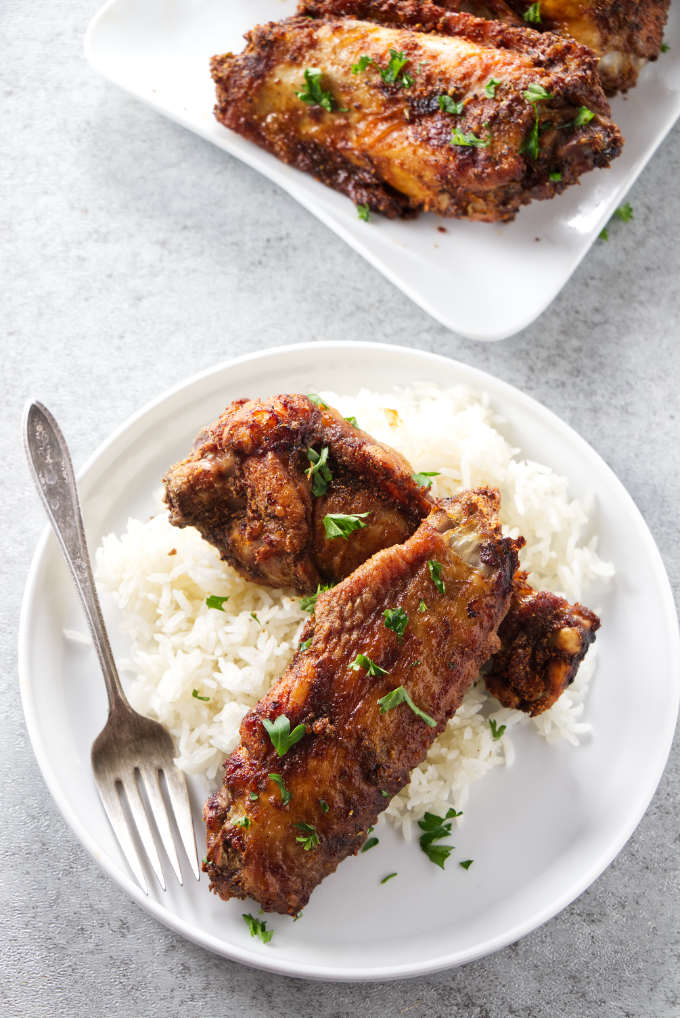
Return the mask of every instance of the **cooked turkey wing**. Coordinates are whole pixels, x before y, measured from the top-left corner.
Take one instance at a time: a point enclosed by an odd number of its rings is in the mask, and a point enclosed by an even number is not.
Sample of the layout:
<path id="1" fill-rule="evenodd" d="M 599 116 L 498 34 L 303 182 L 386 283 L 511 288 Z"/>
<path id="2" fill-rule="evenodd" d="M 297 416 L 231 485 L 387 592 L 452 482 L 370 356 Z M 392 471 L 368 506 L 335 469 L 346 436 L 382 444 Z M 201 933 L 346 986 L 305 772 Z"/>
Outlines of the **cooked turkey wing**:
<path id="1" fill-rule="evenodd" d="M 193 525 L 218 548 L 223 558 L 249 579 L 275 586 L 291 586 L 306 594 L 314 591 L 319 583 L 340 581 L 376 552 L 407 539 L 433 507 L 434 501 L 413 479 L 411 466 L 396 452 L 348 422 L 332 407 L 318 407 L 305 395 L 280 395 L 267 400 L 239 400 L 229 405 L 217 421 L 198 436 L 192 453 L 169 471 L 164 479 L 171 522 L 178 526 Z M 486 683 L 502 703 L 536 714 L 548 708 L 572 680 L 600 622 L 596 615 L 553 594 L 535 592 L 526 582 L 526 574 L 518 573 L 508 616 L 500 630 L 503 647 L 490 664 Z M 366 513 L 365 527 L 352 533 L 348 539 L 326 537 L 323 519 L 327 513 L 349 514 Z M 313 495 L 308 450 L 320 454 L 326 447 L 331 478 L 325 495 Z"/>
<path id="2" fill-rule="evenodd" d="M 501 647 L 483 670 L 487 688 L 504 706 L 518 709 L 535 716 L 550 708 L 572 681 L 600 625 L 597 615 L 580 604 L 571 605 L 565 599 L 548 592 L 536 592 L 526 581 L 526 573 L 518 571 L 514 579 L 513 592 L 509 610 L 499 629 Z"/>
<path id="3" fill-rule="evenodd" d="M 534 27 L 567 34 L 592 50 L 599 58 L 598 70 L 605 90 L 609 95 L 626 90 L 636 84 L 640 69 L 647 60 L 655 60 L 660 52 L 670 0 L 566 0 L 540 0 L 540 24 Z M 531 4 L 523 0 L 508 0 L 519 15 L 523 15 Z"/>
<path id="4" fill-rule="evenodd" d="M 467 12 L 480 18 L 493 19 L 571 37 L 594 52 L 599 59 L 598 70 L 605 91 L 609 96 L 634 86 L 641 67 L 648 60 L 655 60 L 660 52 L 670 0 L 590 0 L 541 0 L 538 13 L 540 20 L 523 21 L 529 11 L 532 0 L 501 0 L 490 3 L 486 0 L 439 0 L 438 6 L 452 12 Z M 418 28 L 421 19 L 427 24 L 430 19 L 428 11 L 430 0 L 393 0 L 389 3 L 373 0 L 301 0 L 298 13 L 348 14 L 353 17 Z"/>
<path id="5" fill-rule="evenodd" d="M 198 436 L 191 455 L 170 469 L 163 480 L 172 524 L 179 526 L 195 525 L 204 538 L 216 546 L 223 558 L 247 578 L 274 586 L 292 586 L 303 594 L 314 590 L 320 582 L 334 582 L 350 573 L 376 551 L 407 539 L 431 508 L 427 495 L 412 478 L 410 465 L 397 453 L 343 419 L 335 409 L 317 405 L 304 395 L 282 395 L 266 400 L 238 400 L 228 406 L 218 420 Z M 367 513 L 363 527 L 352 534 L 350 540 L 327 538 L 323 522 L 326 513 Z M 325 494 L 314 496 L 310 453 L 320 455 L 327 449 L 327 468 L 333 476 Z"/>
<path id="6" fill-rule="evenodd" d="M 349 855 L 357 852 L 389 798 L 401 789 L 456 709 L 484 661 L 498 649 L 497 627 L 507 612 L 517 560 L 516 541 L 502 537 L 497 515 L 499 497 L 496 491 L 482 489 L 442 501 L 405 543 L 380 551 L 332 590 L 321 595 L 302 639 L 312 643 L 297 654 L 288 670 L 241 723 L 241 744 L 226 761 L 224 785 L 206 804 L 207 860 L 204 866 L 213 888 L 223 899 L 253 897 L 267 910 L 295 914 L 305 905 L 313 889 Z M 279 758 L 262 722 L 273 723 L 284 714 L 292 730 L 304 724 L 307 734 Z M 383 713 L 378 700 L 401 686 L 407 691 L 414 705 L 431 719 L 432 727 L 404 701 Z M 384 611 L 399 609 L 408 616 L 402 635 L 387 627 Z M 280 775 L 291 801 L 287 802 L 271 775 Z M 425 613 L 418 610 L 421 600 L 429 606 Z"/>
<path id="7" fill-rule="evenodd" d="M 551 197 L 593 167 L 606 165 L 621 152 L 622 137 L 611 119 L 592 53 L 571 40 L 445 10 L 432 4 L 401 0 L 310 0 L 301 7 L 305 15 L 259 26 L 247 35 L 248 44 L 243 54 L 213 57 L 212 72 L 217 88 L 216 119 L 283 159 L 349 196 L 353 201 L 390 216 L 405 216 L 428 210 L 449 216 L 491 221 L 512 219 L 520 206 L 534 199 Z M 542 89 L 546 97 L 534 103 L 524 95 L 529 86 Z M 407 61 L 397 73 L 392 55 L 403 54 Z M 577 117 L 582 105 L 594 114 L 587 123 Z M 322 72 L 313 89 L 304 74 Z M 485 90 L 491 78 L 497 82 L 493 96 Z M 362 11 L 370 9 L 370 19 L 360 20 Z M 339 16 L 357 10 L 360 16 Z M 452 112 L 462 102 L 462 112 Z"/>

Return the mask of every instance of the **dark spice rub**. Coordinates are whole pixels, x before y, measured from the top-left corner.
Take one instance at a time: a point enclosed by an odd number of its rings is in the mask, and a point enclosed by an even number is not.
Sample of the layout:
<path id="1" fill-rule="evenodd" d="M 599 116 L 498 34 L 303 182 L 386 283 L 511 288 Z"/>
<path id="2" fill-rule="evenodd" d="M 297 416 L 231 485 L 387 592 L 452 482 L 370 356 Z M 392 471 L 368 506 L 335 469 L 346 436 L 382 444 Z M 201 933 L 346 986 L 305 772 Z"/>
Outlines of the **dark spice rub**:
<path id="1" fill-rule="evenodd" d="M 363 205 L 389 216 L 407 216 L 430 210 L 448 216 L 487 221 L 510 220 L 527 201 L 552 197 L 594 167 L 606 167 L 621 151 L 622 137 L 611 116 L 597 72 L 597 57 L 571 39 L 461 13 L 416 0 L 308 0 L 300 6 L 303 15 L 256 27 L 248 34 L 245 52 L 213 57 L 212 72 L 217 88 L 216 117 L 220 122 Z M 403 54 L 406 62 L 400 74 L 388 73 L 393 53 Z M 440 103 L 441 96 L 462 104 L 461 112 L 453 114 Z M 320 72 L 312 91 L 304 73 L 312 68 Z M 540 88 L 541 100 L 526 97 L 531 86 Z M 498 83 L 493 97 L 484 89 L 492 78 Z"/>

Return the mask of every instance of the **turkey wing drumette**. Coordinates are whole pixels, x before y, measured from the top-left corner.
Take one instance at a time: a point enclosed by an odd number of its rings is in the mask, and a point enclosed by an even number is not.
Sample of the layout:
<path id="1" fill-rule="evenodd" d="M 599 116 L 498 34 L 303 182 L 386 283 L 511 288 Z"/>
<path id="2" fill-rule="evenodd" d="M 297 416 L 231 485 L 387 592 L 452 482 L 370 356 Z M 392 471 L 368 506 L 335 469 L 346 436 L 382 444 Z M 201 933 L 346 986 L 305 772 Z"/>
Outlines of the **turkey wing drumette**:
<path id="1" fill-rule="evenodd" d="M 217 421 L 198 436 L 191 454 L 167 473 L 164 480 L 171 521 L 176 526 L 194 525 L 219 550 L 223 558 L 249 579 L 275 586 L 291 586 L 303 594 L 314 590 L 318 584 L 340 580 L 379 549 L 405 541 L 432 507 L 425 492 L 413 479 L 410 466 L 397 452 L 377 442 L 320 401 L 301 395 L 282 395 L 266 400 L 239 400 L 229 405 Z M 323 518 L 337 514 L 361 514 L 361 527 L 351 534 L 351 541 L 328 537 Z"/>

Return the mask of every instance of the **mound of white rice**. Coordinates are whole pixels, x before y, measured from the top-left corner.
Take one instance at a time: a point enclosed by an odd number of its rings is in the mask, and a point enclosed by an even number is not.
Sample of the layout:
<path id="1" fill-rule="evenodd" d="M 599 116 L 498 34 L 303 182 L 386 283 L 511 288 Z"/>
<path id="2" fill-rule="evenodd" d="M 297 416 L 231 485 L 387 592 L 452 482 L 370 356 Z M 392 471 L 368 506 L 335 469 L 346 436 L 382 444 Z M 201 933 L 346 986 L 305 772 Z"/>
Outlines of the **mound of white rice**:
<path id="1" fill-rule="evenodd" d="M 223 758 L 238 744 L 240 719 L 284 671 L 295 650 L 306 615 L 295 596 L 246 581 L 219 559 L 218 553 L 191 528 L 175 529 L 164 511 L 147 522 L 131 519 L 123 536 L 106 536 L 96 554 L 96 575 L 101 588 L 112 593 L 122 615 L 122 626 L 130 642 L 129 660 L 120 662 L 127 691 L 134 708 L 164 723 L 177 742 L 177 764 L 186 772 L 215 782 Z M 506 440 L 487 399 L 460 387 L 443 390 L 425 384 L 384 394 L 363 390 L 351 398 L 323 392 L 324 399 L 347 416 L 355 415 L 360 427 L 402 452 L 417 470 L 439 470 L 431 489 L 435 495 L 451 495 L 464 488 L 488 484 L 502 490 L 502 520 L 509 535 L 525 535 L 522 563 L 534 585 L 586 603 L 594 581 L 612 577 L 613 567 L 598 557 L 595 536 L 587 540 L 589 506 L 569 496 L 566 480 L 540 464 L 522 459 Z M 593 647 L 575 682 L 552 709 L 531 722 L 523 713 L 503 708 L 477 682 L 404 790 L 391 801 L 386 813 L 409 836 L 412 824 L 427 809 L 438 813 L 465 804 L 471 784 L 497 765 L 513 761 L 511 730 L 517 724 L 532 724 L 546 740 L 566 739 L 575 745 L 591 726 L 582 720 L 585 696 L 596 661 Z M 508 727 L 501 740 L 493 740 L 488 718 Z M 227 597 L 222 610 L 206 607 L 207 595 Z"/>

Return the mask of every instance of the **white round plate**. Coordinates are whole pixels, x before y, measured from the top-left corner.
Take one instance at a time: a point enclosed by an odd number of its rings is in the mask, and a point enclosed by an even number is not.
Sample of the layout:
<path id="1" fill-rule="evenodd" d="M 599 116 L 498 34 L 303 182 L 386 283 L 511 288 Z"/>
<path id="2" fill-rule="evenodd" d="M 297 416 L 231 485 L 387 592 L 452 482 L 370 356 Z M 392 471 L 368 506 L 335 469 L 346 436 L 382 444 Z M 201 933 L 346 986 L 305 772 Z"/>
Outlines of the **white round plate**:
<path id="1" fill-rule="evenodd" d="M 123 530 L 129 515 L 142 518 L 154 510 L 153 494 L 166 467 L 184 454 L 198 430 L 235 397 L 329 388 L 347 394 L 363 385 L 381 391 L 421 379 L 443 385 L 461 383 L 486 392 L 507 421 L 506 434 L 525 454 L 568 476 L 573 495 L 595 495 L 594 526 L 603 556 L 616 564 L 616 579 L 602 606 L 603 626 L 598 638 L 599 665 L 586 708 L 595 736 L 579 748 L 548 745 L 527 727 L 513 736 L 518 754 L 512 768 L 498 768 L 475 786 L 456 837 L 456 857 L 476 860 L 468 872 L 452 864 L 442 873 L 420 850 L 380 824 L 380 847 L 343 863 L 314 893 L 299 922 L 281 916 L 267 917 L 276 934 L 268 946 L 250 937 L 240 913 L 258 909 L 251 903 L 221 901 L 188 874 L 183 888 L 170 880 L 168 891 L 144 896 L 128 873 L 99 804 L 90 771 L 89 747 L 107 717 L 105 695 L 93 651 L 64 640 L 63 628 L 84 629 L 83 618 L 55 541 L 47 532 L 40 541 L 27 582 L 19 635 L 20 684 L 28 729 L 45 780 L 66 821 L 96 860 L 136 901 L 166 925 L 194 941 L 231 959 L 272 971 L 302 977 L 342 980 L 373 980 L 420 975 L 479 958 L 525 935 L 565 907 L 603 871 L 632 833 L 652 797 L 667 758 L 678 709 L 680 642 L 670 587 L 655 543 L 628 493 L 590 446 L 548 410 L 509 385 L 460 363 L 415 350 L 375 344 L 316 343 L 271 350 L 237 359 L 193 378 L 137 413 L 97 451 L 80 474 L 80 488 L 91 549 L 105 533 Z M 124 653 L 112 612 L 108 614 L 115 652 Z M 196 827 L 200 837 L 200 800 L 195 796 Z M 399 876 L 382 886 L 378 880 L 392 870 Z"/>

